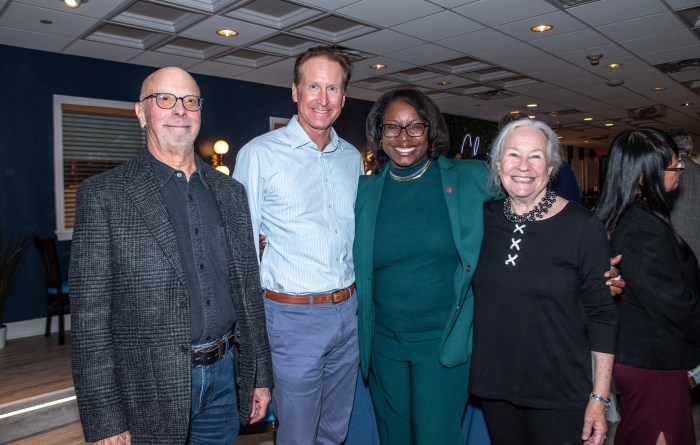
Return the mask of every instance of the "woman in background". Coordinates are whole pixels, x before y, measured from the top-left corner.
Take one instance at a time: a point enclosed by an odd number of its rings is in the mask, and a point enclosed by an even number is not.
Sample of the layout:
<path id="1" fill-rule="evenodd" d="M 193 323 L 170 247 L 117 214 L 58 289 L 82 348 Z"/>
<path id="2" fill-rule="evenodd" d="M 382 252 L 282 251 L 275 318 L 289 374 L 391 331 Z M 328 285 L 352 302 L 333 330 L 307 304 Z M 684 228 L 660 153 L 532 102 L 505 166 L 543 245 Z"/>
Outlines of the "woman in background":
<path id="1" fill-rule="evenodd" d="M 685 163 L 678 158 L 678 149 L 668 134 L 656 129 L 643 127 L 621 133 L 612 141 L 605 184 L 597 212 L 605 224 L 610 236 L 612 252 L 623 255 L 621 270 L 625 277 L 627 287 L 620 300 L 620 325 L 617 340 L 614 375 L 620 395 L 621 420 L 615 435 L 615 445 L 644 445 L 648 444 L 695 445 L 687 370 L 700 363 L 700 280 L 697 260 L 685 241 L 678 236 L 671 223 L 667 203 L 667 193 L 677 187 Z"/>
<path id="2" fill-rule="evenodd" d="M 492 441 L 495 445 L 584 443 L 601 445 L 607 430 L 606 416 L 612 369 L 617 317 L 615 305 L 601 276 L 609 268 L 609 246 L 604 226 L 592 212 L 557 195 L 551 187 L 561 160 L 561 148 L 556 134 L 543 122 L 522 119 L 507 124 L 496 139 L 492 148 L 489 181 L 491 188 L 505 191 L 506 198 L 484 204 L 484 239 L 473 284 L 475 298 L 474 347 L 471 370 L 470 391 L 481 398 Z"/>

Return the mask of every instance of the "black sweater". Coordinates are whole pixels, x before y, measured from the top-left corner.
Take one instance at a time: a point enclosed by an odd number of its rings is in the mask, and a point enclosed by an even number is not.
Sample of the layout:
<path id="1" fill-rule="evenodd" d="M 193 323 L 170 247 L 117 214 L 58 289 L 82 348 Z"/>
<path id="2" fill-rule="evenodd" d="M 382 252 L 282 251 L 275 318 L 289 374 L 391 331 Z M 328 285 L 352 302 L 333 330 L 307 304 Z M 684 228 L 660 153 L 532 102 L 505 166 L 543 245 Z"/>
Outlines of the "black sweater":
<path id="1" fill-rule="evenodd" d="M 571 202 L 557 214 L 548 219 L 516 225 L 507 221 L 503 215 L 503 200 L 484 204 L 485 234 L 478 266 L 473 282 L 475 297 L 475 332 L 470 387 L 471 392 L 485 398 L 506 400 L 517 405 L 536 408 L 569 410 L 586 408 L 592 387 L 591 351 L 613 353 L 617 320 L 615 305 L 605 284 L 604 272 L 609 269 L 609 250 L 606 232 L 600 220 L 588 210 Z"/>

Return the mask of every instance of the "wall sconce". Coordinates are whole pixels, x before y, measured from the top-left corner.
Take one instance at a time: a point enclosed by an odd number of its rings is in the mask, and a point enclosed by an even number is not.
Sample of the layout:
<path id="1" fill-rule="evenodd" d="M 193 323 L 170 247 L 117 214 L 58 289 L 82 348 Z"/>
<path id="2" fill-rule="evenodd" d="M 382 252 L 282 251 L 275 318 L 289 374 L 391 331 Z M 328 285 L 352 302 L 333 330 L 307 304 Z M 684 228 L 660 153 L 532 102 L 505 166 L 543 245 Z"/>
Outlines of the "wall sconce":
<path id="1" fill-rule="evenodd" d="M 79 7 L 82 3 L 86 3 L 89 1 L 87 0 L 63 0 L 63 2 L 68 8 L 75 9 Z"/>
<path id="2" fill-rule="evenodd" d="M 221 172 L 228 176 L 230 172 L 229 168 L 225 165 L 224 158 L 225 154 L 229 151 L 229 146 L 227 142 L 223 140 L 219 140 L 214 143 L 214 149 L 215 153 L 211 155 L 211 165 Z"/>

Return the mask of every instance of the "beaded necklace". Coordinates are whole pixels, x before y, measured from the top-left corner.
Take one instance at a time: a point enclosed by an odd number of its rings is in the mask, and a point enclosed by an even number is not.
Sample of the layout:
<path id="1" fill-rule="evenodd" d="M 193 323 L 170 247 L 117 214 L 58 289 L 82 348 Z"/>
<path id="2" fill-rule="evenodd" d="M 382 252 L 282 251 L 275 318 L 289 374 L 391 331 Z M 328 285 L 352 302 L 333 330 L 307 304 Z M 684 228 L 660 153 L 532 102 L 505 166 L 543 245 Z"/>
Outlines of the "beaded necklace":
<path id="1" fill-rule="evenodd" d="M 401 182 L 411 181 L 419 178 L 426 172 L 432 161 L 431 159 L 428 159 L 426 163 L 420 169 L 409 175 L 405 176 L 400 176 L 393 173 L 393 171 L 389 170 L 389 174 L 392 179 Z"/>
<path id="2" fill-rule="evenodd" d="M 546 193 L 538 204 L 531 210 L 521 215 L 517 215 L 512 212 L 511 205 L 511 199 L 508 195 L 504 201 L 503 208 L 503 213 L 506 218 L 509 221 L 513 223 L 520 224 L 526 221 L 534 221 L 538 218 L 542 218 L 543 215 L 547 213 L 554 203 L 556 199 L 556 194 L 552 189 L 548 189 Z"/>

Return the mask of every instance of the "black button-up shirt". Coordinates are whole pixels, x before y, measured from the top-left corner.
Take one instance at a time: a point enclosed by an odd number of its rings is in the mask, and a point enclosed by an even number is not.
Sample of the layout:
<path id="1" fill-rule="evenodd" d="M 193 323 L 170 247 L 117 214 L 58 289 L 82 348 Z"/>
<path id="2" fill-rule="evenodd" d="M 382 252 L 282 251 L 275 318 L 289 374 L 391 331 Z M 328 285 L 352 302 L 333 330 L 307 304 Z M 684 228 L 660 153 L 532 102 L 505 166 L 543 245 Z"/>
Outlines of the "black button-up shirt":
<path id="1" fill-rule="evenodd" d="M 224 229 L 219 209 L 203 175 L 201 159 L 195 155 L 196 170 L 188 181 L 184 172 L 174 169 L 158 160 L 149 153 L 149 157 L 175 231 L 188 287 L 191 324 L 191 344 L 205 343 L 225 335 L 233 325 L 236 319 L 235 311 L 231 297 L 228 264 L 227 248 Z M 177 303 L 184 307 L 184 302 Z"/>

